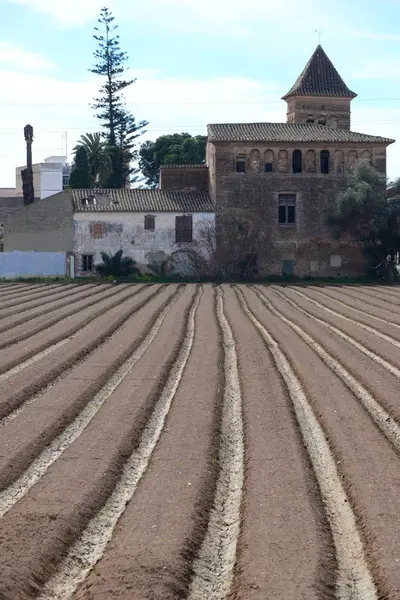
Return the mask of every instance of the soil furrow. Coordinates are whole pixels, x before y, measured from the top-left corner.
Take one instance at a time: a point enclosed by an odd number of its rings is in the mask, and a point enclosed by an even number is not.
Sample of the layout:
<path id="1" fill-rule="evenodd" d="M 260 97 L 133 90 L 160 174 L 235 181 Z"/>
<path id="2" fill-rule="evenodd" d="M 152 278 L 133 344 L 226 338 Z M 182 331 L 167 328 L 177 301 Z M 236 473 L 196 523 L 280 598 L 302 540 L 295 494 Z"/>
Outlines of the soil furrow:
<path id="1" fill-rule="evenodd" d="M 393 531 L 400 530 L 399 457 L 393 446 L 389 444 L 358 399 L 337 375 L 305 341 L 288 325 L 270 311 L 254 291 L 245 289 L 244 294 L 253 312 L 279 343 L 301 383 L 318 419 L 326 434 L 347 494 L 357 517 L 357 525 L 364 544 L 367 560 L 381 599 L 388 600 L 400 596 L 400 578 L 398 566 L 400 559 L 400 536 L 393 535 Z M 353 350 L 353 363 L 358 363 L 358 354 Z M 345 341 L 339 341 L 340 347 L 345 347 Z M 334 336 L 325 334 L 326 339 Z M 280 299 L 277 304 L 281 307 L 282 303 Z"/>
<path id="2" fill-rule="evenodd" d="M 348 304 L 338 299 L 329 296 L 329 295 L 311 288 L 302 288 L 302 293 L 308 298 L 312 299 L 320 303 L 327 308 L 336 311 L 340 314 L 344 315 L 358 323 L 362 323 L 375 328 L 399 341 L 400 341 L 400 326 L 390 322 L 389 320 L 371 314 L 353 305 Z M 291 287 L 289 288 L 292 292 L 295 288 Z"/>
<path id="3" fill-rule="evenodd" d="M 118 306 L 100 316 L 87 326 L 85 340 L 76 337 L 62 347 L 61 351 L 53 353 L 50 365 L 48 365 L 46 360 L 39 361 L 8 379 L 0 383 L 0 420 L 19 408 L 27 400 L 48 389 L 52 388 L 55 380 L 61 377 L 61 381 L 73 366 L 79 363 L 100 345 L 104 345 L 112 335 L 124 325 L 126 321 L 145 306 L 148 301 L 161 292 L 164 286 L 151 286 L 151 291 L 143 299 L 140 293 L 133 298 L 126 299 Z M 147 287 L 143 292 L 148 292 Z"/>
<path id="4" fill-rule="evenodd" d="M 36 484 L 49 468 L 81 434 L 104 404 L 143 356 L 159 331 L 166 316 L 176 302 L 183 288 L 179 288 L 158 315 L 153 325 L 138 347 L 87 404 L 74 420 L 65 429 L 60 435 L 47 445 L 45 449 L 31 464 L 21 477 L 0 494 L 0 518 L 4 516 L 20 499 L 24 497 L 31 487 Z"/>
<path id="5" fill-rule="evenodd" d="M 94 299 L 83 300 L 76 303 L 67 311 L 63 311 L 57 316 L 57 320 L 51 325 L 47 324 L 43 329 L 38 325 L 39 330 L 32 334 L 30 330 L 26 329 L 24 339 L 5 348 L 0 348 L 0 382 L 14 374 L 22 370 L 31 364 L 50 354 L 63 345 L 78 335 L 85 335 L 88 327 L 96 318 L 117 307 L 128 298 L 132 298 L 143 291 L 144 287 L 139 285 L 133 289 L 132 286 L 121 287 L 117 290 L 108 289 Z"/>
<path id="6" fill-rule="evenodd" d="M 98 284 L 89 284 L 83 288 L 74 284 L 70 284 L 60 289 L 52 290 L 35 294 L 26 298 L 21 299 L 20 297 L 11 301 L 1 302 L 0 319 L 10 316 L 19 312 L 24 312 L 38 306 L 45 306 L 53 301 L 69 296 L 73 297 L 75 295 L 91 289 L 93 290 L 100 285 Z M 108 284 L 99 284 L 103 287 Z"/>
<path id="7" fill-rule="evenodd" d="M 369 287 L 362 286 L 362 292 L 370 296 L 380 300 L 387 301 L 391 304 L 393 304 L 400 307 L 400 295 L 396 292 L 393 293 L 392 288 L 388 287 L 379 287 L 375 286 Z M 359 287 L 354 288 L 350 288 L 356 290 L 361 288 L 357 288 Z"/>
<path id="8" fill-rule="evenodd" d="M 234 336 L 225 315 L 224 308 L 223 294 L 220 287 L 217 287 L 217 318 L 222 334 L 224 354 L 224 389 L 219 454 L 219 474 L 216 487 L 214 506 L 210 514 L 207 531 L 198 556 L 193 565 L 194 576 L 190 585 L 188 600 L 222 600 L 227 597 L 233 584 L 234 570 L 241 518 L 240 513 L 244 480 L 244 453 L 242 403 L 242 398 Z"/>
<path id="9" fill-rule="evenodd" d="M 324 509 L 312 465 L 299 430 L 296 417 L 287 388 L 259 331 L 249 320 L 243 317 L 243 311 L 233 290 L 225 287 L 226 312 L 235 336 L 242 386 L 245 429 L 245 445 L 246 465 L 241 537 L 239 543 L 233 598 L 252 600 L 306 598 L 310 600 L 332 599 L 335 585 L 336 561 L 330 526 Z"/>
<path id="10" fill-rule="evenodd" d="M 350 298 L 340 293 L 335 289 L 327 288 L 323 288 L 324 290 L 308 287 L 302 291 L 304 291 L 308 294 L 314 295 L 325 298 L 327 300 L 337 302 L 344 308 L 352 310 L 356 312 L 360 315 L 359 320 L 365 323 L 365 317 L 367 320 L 367 324 L 371 323 L 371 319 L 375 319 L 382 323 L 391 327 L 393 334 L 400 337 L 400 319 L 387 307 L 386 309 L 377 307 L 366 303 L 363 299 Z"/>
<path id="11" fill-rule="evenodd" d="M 34 299 L 27 301 L 22 301 L 9 306 L 1 305 L 0 314 L 0 320 L 3 320 L 16 314 L 23 314 L 37 307 L 42 307 L 47 311 L 52 309 L 52 303 L 57 304 L 57 302 L 66 298 L 70 299 L 72 303 L 77 296 L 83 298 L 90 294 L 96 295 L 105 289 L 109 288 L 110 284 L 95 284 L 97 285 L 77 286 L 68 286 L 67 290 L 63 289 L 54 293 L 48 294 L 38 299 Z"/>
<path id="12" fill-rule="evenodd" d="M 52 468 L 38 485 L 35 496 L 32 501 L 38 511 L 42 512 L 39 499 L 45 492 L 43 487 L 47 480 L 54 507 L 64 515 L 49 527 L 44 518 L 45 530 L 37 527 L 41 537 L 40 553 L 34 561 L 32 551 L 27 553 L 27 564 L 19 566 L 15 579 L 28 598 L 35 596 L 41 590 L 40 598 L 70 598 L 76 588 L 102 556 L 117 524 L 146 470 L 155 447 L 164 427 L 164 423 L 177 390 L 193 345 L 195 313 L 201 296 L 201 289 L 192 289 L 190 306 L 184 311 L 174 312 L 176 324 L 171 318 L 168 328 L 172 325 L 175 331 L 174 342 L 163 334 L 158 338 L 159 344 L 154 359 L 140 363 L 140 367 L 135 376 L 128 376 L 97 416 L 95 421 Z M 27 506 L 30 494 L 15 507 L 20 509 L 15 518 L 17 523 L 23 507 L 25 520 L 31 512 Z M 81 455 L 84 447 L 91 453 L 93 448 L 100 460 L 88 461 Z M 105 451 L 98 434 L 98 430 L 107 435 L 108 447 Z M 154 365 L 159 365 L 157 377 L 148 379 Z M 71 485 L 71 481 L 81 481 L 85 480 L 85 488 L 78 484 Z M 18 545 L 11 539 L 9 543 L 18 552 Z M 142 377 L 143 364 L 146 365 L 147 377 Z M 66 542 L 65 546 L 56 538 L 61 535 Z M 78 451 L 73 460 L 73 455 L 67 460 L 74 448 Z M 7 522 L 14 513 L 14 509 L 5 518 Z M 26 543 L 34 543 L 31 535 Z M 12 575 L 9 570 L 9 589 Z M 56 477 L 52 479 L 52 473 L 56 470 Z M 74 514 L 74 502 L 78 512 Z M 60 476 L 64 471 L 66 480 Z M 40 589 L 47 578 L 44 589 Z M 115 436 L 117 426 L 119 436 Z M 43 535 L 46 539 L 43 545 Z"/>
<path id="13" fill-rule="evenodd" d="M 397 319 L 400 317 L 400 308 L 398 302 L 393 301 L 389 298 L 382 299 L 378 297 L 368 294 L 368 292 L 364 290 L 364 288 L 353 289 L 349 287 L 344 287 L 340 289 L 340 295 L 343 295 L 345 300 L 356 300 L 362 302 L 366 304 L 368 309 L 371 306 L 376 308 L 381 309 L 388 311 L 393 312 Z"/>
<path id="14" fill-rule="evenodd" d="M 141 600 L 149 597 L 159 600 L 173 600 L 186 597 L 192 574 L 192 563 L 203 541 L 214 499 L 216 481 L 218 474 L 218 451 L 223 389 L 223 360 L 220 333 L 215 313 L 215 297 L 211 286 L 206 286 L 196 313 L 193 347 L 167 419 L 164 430 L 155 450 L 145 476 L 117 525 L 110 543 L 103 556 L 74 597 L 81 599 L 108 599 L 112 590 L 117 590 L 120 600 Z"/>
<path id="15" fill-rule="evenodd" d="M 111 286 L 107 285 L 104 289 L 93 291 L 89 294 L 85 293 L 83 299 L 79 298 L 56 301 L 52 308 L 48 307 L 45 311 L 40 307 L 37 309 L 28 309 L 24 315 L 25 311 L 16 313 L 1 320 L 0 325 L 0 332 L 2 339 L 0 344 L 0 348 L 4 348 L 24 339 L 28 330 L 30 335 L 40 331 L 44 328 L 50 326 L 55 323 L 65 314 L 72 314 L 74 304 L 86 299 L 88 303 L 95 303 L 99 294 L 113 295 L 118 292 Z M 130 287 L 129 285 L 124 287 Z"/>
<path id="16" fill-rule="evenodd" d="M 65 288 L 65 284 L 51 284 L 41 288 L 33 289 L 32 288 L 16 293 L 14 292 L 6 297 L 3 296 L 1 299 L 6 302 L 15 300 L 18 302 L 22 299 L 29 302 L 31 298 L 34 299 L 38 297 L 45 297 L 53 292 L 57 292 L 61 289 Z M 73 287 L 75 284 L 68 284 L 68 287 Z"/>
<path id="17" fill-rule="evenodd" d="M 377 399 L 366 389 L 363 384 L 344 367 L 342 355 L 340 360 L 326 350 L 327 344 L 321 345 L 321 337 L 318 344 L 315 338 L 314 329 L 312 337 L 308 332 L 311 328 L 303 319 L 300 326 L 284 314 L 284 308 L 281 303 L 274 302 L 270 295 L 266 295 L 257 288 L 254 288 L 255 292 L 270 311 L 296 332 L 320 357 L 323 361 L 343 382 L 360 401 L 362 405 L 383 434 L 398 452 L 400 452 L 400 425 L 393 419 L 393 415 L 388 413 Z M 398 383 L 396 380 L 396 395 L 398 400 Z M 354 361 L 354 351 L 351 359 Z M 336 356 L 340 356 L 339 351 Z M 278 303 L 279 309 L 276 306 Z"/>
<path id="18" fill-rule="evenodd" d="M 35 285 L 27 283 L 29 284 L 10 284 L 9 289 L 4 291 L 0 298 L 11 297 L 17 294 L 22 294 L 26 292 L 30 293 L 41 290 L 47 289 L 51 284 L 37 284 Z M 61 284 L 52 284 L 58 286 Z"/>
<path id="19" fill-rule="evenodd" d="M 326 326 L 353 345 L 362 352 L 386 368 L 394 375 L 399 378 L 400 376 L 400 370 L 390 362 L 375 354 L 371 349 L 359 344 L 355 339 L 347 334 L 354 330 L 358 333 L 358 337 L 362 339 L 364 330 L 378 337 L 400 349 L 400 342 L 389 336 L 374 328 L 354 320 L 328 308 L 295 289 L 290 289 L 283 292 L 274 286 L 271 289 L 295 308 Z M 332 317 L 328 323 L 323 317 L 318 317 L 311 312 L 315 306 L 323 311 Z M 334 318 L 338 318 L 340 323 L 344 321 L 350 324 L 350 329 L 344 330 L 335 326 L 337 322 Z M 371 347 L 376 348 L 376 340 L 373 336 Z M 290 295 L 294 293 L 297 297 L 297 301 Z M 301 303 L 301 299 L 305 299 L 305 303 Z M 318 316 L 321 311 L 316 311 Z"/>
<path id="20" fill-rule="evenodd" d="M 378 593 L 367 563 L 362 542 L 357 527 L 356 518 L 342 484 L 333 455 L 330 449 L 328 441 L 299 380 L 289 362 L 280 345 L 267 329 L 257 318 L 251 310 L 240 288 L 236 288 L 244 312 L 260 332 L 274 359 L 277 368 L 286 383 L 294 408 L 301 432 L 312 462 L 331 526 L 336 552 L 338 566 L 337 581 L 337 600 L 354 600 L 355 598 L 378 599 Z"/>

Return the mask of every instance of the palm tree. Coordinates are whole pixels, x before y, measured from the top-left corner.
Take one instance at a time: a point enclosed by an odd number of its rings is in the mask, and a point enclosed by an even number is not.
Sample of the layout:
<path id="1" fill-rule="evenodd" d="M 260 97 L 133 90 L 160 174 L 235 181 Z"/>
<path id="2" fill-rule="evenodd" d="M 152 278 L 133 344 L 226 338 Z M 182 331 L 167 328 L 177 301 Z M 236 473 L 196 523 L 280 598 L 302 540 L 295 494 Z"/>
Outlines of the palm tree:
<path id="1" fill-rule="evenodd" d="M 140 269 L 136 266 L 136 262 L 132 258 L 128 257 L 122 258 L 123 250 L 121 249 L 113 255 L 102 251 L 101 255 L 103 262 L 100 264 L 96 265 L 96 270 L 100 275 L 104 276 L 123 277 L 136 276 L 140 274 Z"/>
<path id="2" fill-rule="evenodd" d="M 73 150 L 75 154 L 79 148 L 83 147 L 85 150 L 88 158 L 92 187 L 101 188 L 112 173 L 112 165 L 110 151 L 107 141 L 103 139 L 100 133 L 96 132 L 97 133 L 87 133 L 82 136 Z"/>

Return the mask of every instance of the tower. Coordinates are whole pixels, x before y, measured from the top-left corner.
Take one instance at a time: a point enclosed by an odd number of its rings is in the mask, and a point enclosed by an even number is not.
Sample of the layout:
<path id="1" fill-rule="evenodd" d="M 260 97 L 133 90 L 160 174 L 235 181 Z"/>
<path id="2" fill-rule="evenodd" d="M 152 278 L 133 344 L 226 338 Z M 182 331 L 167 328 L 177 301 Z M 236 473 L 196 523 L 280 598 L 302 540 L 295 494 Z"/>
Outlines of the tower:
<path id="1" fill-rule="evenodd" d="M 322 47 L 318 46 L 293 86 L 283 98 L 288 103 L 287 119 L 288 123 L 302 124 L 306 123 L 324 125 L 335 128 L 350 130 L 351 118 L 350 102 L 358 95 L 348 88 Z"/>

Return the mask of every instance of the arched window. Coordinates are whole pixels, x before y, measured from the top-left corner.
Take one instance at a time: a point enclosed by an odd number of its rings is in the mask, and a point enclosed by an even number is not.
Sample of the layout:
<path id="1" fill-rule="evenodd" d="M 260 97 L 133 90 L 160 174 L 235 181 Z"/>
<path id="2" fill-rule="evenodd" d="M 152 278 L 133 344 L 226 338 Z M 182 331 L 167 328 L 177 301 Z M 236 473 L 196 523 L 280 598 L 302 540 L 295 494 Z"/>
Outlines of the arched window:
<path id="1" fill-rule="evenodd" d="M 293 173 L 301 173 L 302 171 L 302 154 L 301 150 L 295 150 L 293 151 L 292 158 L 292 165 Z"/>
<path id="2" fill-rule="evenodd" d="M 286 150 L 280 150 L 278 156 L 278 171 L 281 173 L 287 173 L 289 169 L 288 158 L 288 154 Z"/>
<path id="3" fill-rule="evenodd" d="M 320 172 L 323 174 L 328 174 L 329 172 L 330 154 L 328 150 L 322 150 L 320 153 Z"/>
<path id="4" fill-rule="evenodd" d="M 314 115 L 312 114 L 308 114 L 306 121 L 306 123 L 310 124 L 314 123 Z"/>
<path id="5" fill-rule="evenodd" d="M 316 171 L 316 154 L 314 150 L 310 149 L 309 149 L 306 154 L 306 172 L 309 173 L 315 173 Z"/>
<path id="6" fill-rule="evenodd" d="M 335 172 L 339 174 L 344 172 L 344 154 L 342 150 L 336 150 L 334 156 L 334 168 Z"/>
<path id="7" fill-rule="evenodd" d="M 273 150 L 269 149 L 265 151 L 264 158 L 265 163 L 264 164 L 264 168 L 265 172 L 271 172 L 273 171 L 274 161 L 274 154 Z"/>
<path id="8" fill-rule="evenodd" d="M 327 123 L 327 119 L 326 115 L 320 115 L 318 122 L 319 125 L 326 125 Z"/>

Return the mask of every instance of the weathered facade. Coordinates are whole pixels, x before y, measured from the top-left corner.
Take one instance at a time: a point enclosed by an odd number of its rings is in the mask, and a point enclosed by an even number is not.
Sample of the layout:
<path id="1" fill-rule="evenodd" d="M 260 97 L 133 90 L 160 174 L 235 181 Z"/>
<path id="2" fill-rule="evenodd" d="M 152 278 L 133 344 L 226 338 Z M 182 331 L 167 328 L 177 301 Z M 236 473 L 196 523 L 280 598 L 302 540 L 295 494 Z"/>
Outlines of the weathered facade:
<path id="1" fill-rule="evenodd" d="M 230 215 L 256 220 L 264 235 L 265 242 L 259 249 L 257 258 L 259 271 L 263 274 L 287 274 L 319 276 L 354 275 L 364 272 L 364 261 L 361 248 L 350 241 L 334 242 L 326 225 L 326 216 L 340 190 L 344 188 L 348 175 L 360 159 L 365 159 L 386 175 L 386 147 L 395 140 L 351 132 L 351 101 L 356 95 L 346 85 L 320 45 L 319 45 L 292 88 L 283 98 L 288 103 L 287 123 L 261 123 L 215 124 L 208 126 L 207 160 L 210 197 L 215 207 L 218 223 L 224 223 Z M 190 172 L 187 168 L 185 185 L 190 186 L 188 179 Z"/>

